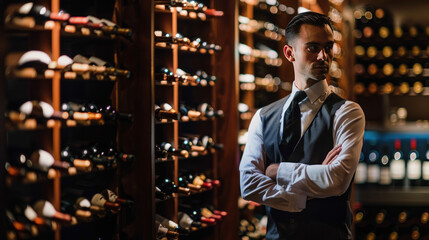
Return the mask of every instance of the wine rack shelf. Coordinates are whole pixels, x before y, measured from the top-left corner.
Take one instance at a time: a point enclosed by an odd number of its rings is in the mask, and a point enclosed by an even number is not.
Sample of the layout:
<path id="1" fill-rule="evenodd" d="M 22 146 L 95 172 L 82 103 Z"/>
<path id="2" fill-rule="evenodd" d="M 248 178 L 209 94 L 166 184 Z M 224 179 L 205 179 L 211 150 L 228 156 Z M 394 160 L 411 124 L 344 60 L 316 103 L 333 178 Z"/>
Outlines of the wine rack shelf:
<path id="1" fill-rule="evenodd" d="M 359 186 L 355 188 L 357 191 L 356 196 L 363 205 L 396 206 L 427 206 L 427 200 L 429 196 L 429 188 L 425 187 L 410 187 L 407 189 L 397 187 L 397 188 L 370 187 Z"/>

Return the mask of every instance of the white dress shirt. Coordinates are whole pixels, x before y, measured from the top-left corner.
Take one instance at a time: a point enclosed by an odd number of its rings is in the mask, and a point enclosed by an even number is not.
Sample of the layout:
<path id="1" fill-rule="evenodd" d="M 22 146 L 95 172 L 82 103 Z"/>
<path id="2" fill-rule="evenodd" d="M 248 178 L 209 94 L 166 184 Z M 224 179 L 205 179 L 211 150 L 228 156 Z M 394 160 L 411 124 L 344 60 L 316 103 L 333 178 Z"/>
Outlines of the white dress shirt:
<path id="1" fill-rule="evenodd" d="M 260 116 L 260 109 L 256 112 L 249 126 L 247 143 L 240 164 L 240 184 L 242 197 L 283 211 L 296 212 L 302 211 L 306 206 L 307 198 L 322 198 L 342 195 L 348 188 L 358 163 L 362 146 L 365 122 L 364 113 L 358 104 L 348 100 L 336 111 L 333 122 L 333 133 L 334 146 L 342 144 L 342 150 L 336 159 L 330 165 L 312 165 L 290 162 L 281 162 L 277 174 L 277 182 L 265 175 L 265 168 L 266 158 L 264 150 L 262 122 Z M 328 86 L 326 80 L 318 82 L 305 90 L 307 97 L 299 103 L 301 114 L 301 136 L 304 134 L 329 94 L 336 91 L 335 87 Z M 281 123 L 280 136 L 282 136 L 284 115 L 292 100 L 291 96 L 285 103 L 279 123 Z M 292 97 L 298 90 L 294 82 L 291 95 Z M 315 146 L 307 146 L 309 151 Z"/>

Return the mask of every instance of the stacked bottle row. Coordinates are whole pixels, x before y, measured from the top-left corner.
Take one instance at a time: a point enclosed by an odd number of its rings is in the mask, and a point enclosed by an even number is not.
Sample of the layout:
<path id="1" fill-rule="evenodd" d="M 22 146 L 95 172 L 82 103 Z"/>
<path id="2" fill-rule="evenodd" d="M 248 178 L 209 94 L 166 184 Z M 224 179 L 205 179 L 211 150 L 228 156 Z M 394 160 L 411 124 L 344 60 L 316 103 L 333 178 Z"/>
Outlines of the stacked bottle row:
<path id="1" fill-rule="evenodd" d="M 415 186 L 429 186 L 429 139 L 420 137 L 416 138 L 402 137 L 394 138 L 382 136 L 374 137 L 372 136 L 365 139 L 355 177 L 355 183 L 365 185 L 394 186 L 400 187 Z M 372 134 L 367 132 L 367 136 Z"/>
<path id="2" fill-rule="evenodd" d="M 22 199 L 18 198 L 14 200 L 6 210 L 7 222 L 8 226 L 7 235 L 8 239 L 41 239 L 50 237 L 59 226 L 68 227 L 84 223 L 92 222 L 101 219 L 106 219 L 117 214 L 123 208 L 129 208 L 133 203 L 133 201 L 119 197 L 116 193 L 109 189 L 105 189 L 97 191 L 67 188 L 63 190 L 63 196 L 60 208 L 56 210 L 51 202 L 41 199 Z"/>
<path id="3" fill-rule="evenodd" d="M 123 42 L 131 42 L 134 36 L 131 29 L 117 24 L 113 16 L 114 2 L 96 8 L 90 5 L 83 11 L 76 2 L 71 3 L 52 0 L 40 4 L 36 2 L 18 3 L 7 1 L 3 21 L 5 25 L 4 39 L 8 49 L 1 54 L 4 59 L 3 75 L 5 89 L 2 94 L 7 100 L 4 111 L 6 136 L 6 159 L 2 164 L 6 169 L 5 181 L 7 198 L 5 206 L 7 221 L 5 230 L 7 239 L 79 239 L 86 238 L 109 239 L 120 234 L 120 228 L 116 225 L 120 218 L 125 226 L 128 218 L 127 211 L 134 208 L 133 197 L 118 187 L 118 173 L 122 167 L 130 167 L 135 160 L 135 155 L 123 152 L 117 136 L 120 127 L 127 128 L 133 121 L 133 114 L 117 111 L 116 82 L 132 79 L 130 71 L 119 66 L 115 45 L 119 39 Z M 65 10 L 53 10 L 61 6 Z"/>
<path id="4" fill-rule="evenodd" d="M 30 2 L 22 4 L 9 4 L 5 12 L 5 22 L 10 29 L 13 29 L 18 27 L 24 29 L 38 29 L 51 30 L 55 27 L 55 22 L 59 22 L 61 26 L 61 30 L 65 33 L 74 34 L 79 34 L 85 36 L 115 38 L 116 36 L 131 37 L 132 35 L 132 30 L 128 28 L 123 28 L 112 21 L 104 18 L 100 19 L 92 15 L 84 16 L 73 16 L 65 11 L 61 10 L 58 12 L 52 12 L 45 6 Z"/>
<path id="5" fill-rule="evenodd" d="M 61 150 L 61 161 L 56 161 L 50 152 L 40 149 L 32 151 L 28 151 L 17 149 L 11 149 L 9 155 L 9 159 L 6 163 L 6 170 L 8 174 L 6 177 L 6 183 L 9 187 L 19 183 L 33 183 L 48 179 L 52 179 L 59 175 L 59 171 L 62 176 L 69 176 L 81 173 L 86 173 L 106 170 L 107 169 L 116 168 L 119 164 L 132 163 L 135 159 L 135 155 L 119 152 L 112 147 L 105 146 L 101 146 L 97 142 L 95 145 L 79 147 L 68 146 Z"/>
<path id="6" fill-rule="evenodd" d="M 393 17 L 387 9 L 368 6 L 365 8 L 356 9 L 354 13 L 356 21 L 356 28 L 354 31 L 356 64 L 354 67 L 356 74 L 356 83 L 354 88 L 355 94 L 360 95 L 376 94 L 411 95 L 427 95 L 426 88 L 427 88 L 428 66 L 426 62 L 429 57 L 427 42 L 429 35 L 429 27 L 424 28 L 416 24 L 412 25 L 395 25 Z"/>
<path id="7" fill-rule="evenodd" d="M 221 181 L 217 179 L 217 152 L 223 149 L 222 144 L 216 143 L 216 122 L 223 117 L 224 113 L 221 109 L 216 108 L 216 97 L 215 90 L 217 82 L 221 80 L 216 77 L 212 63 L 218 53 L 224 51 L 221 45 L 207 40 L 212 39 L 210 31 L 213 19 L 223 17 L 223 11 L 206 7 L 214 5 L 207 1 L 200 2 L 194 1 L 155 1 L 155 30 L 154 34 L 155 48 L 155 100 L 153 108 L 155 120 L 155 186 L 154 184 L 156 215 L 155 222 L 157 239 L 217 239 L 218 226 L 227 216 L 227 212 L 217 209 L 218 190 L 222 185 Z"/>
<path id="8" fill-rule="evenodd" d="M 254 240 L 264 239 L 265 238 L 267 222 L 267 216 L 265 215 L 263 210 L 261 210 L 265 207 L 261 205 L 252 201 L 246 201 L 240 197 L 238 200 L 238 206 L 240 210 L 240 216 L 239 235 L 240 239 L 245 240 L 251 239 Z"/>
<path id="9" fill-rule="evenodd" d="M 388 239 L 392 240 L 407 239 L 412 240 L 429 239 L 429 211 L 424 207 L 373 207 L 375 206 L 367 207 L 363 207 L 359 206 L 355 211 L 354 217 L 355 229 L 355 239 L 359 240 Z"/>
<path id="10" fill-rule="evenodd" d="M 282 49 L 285 43 L 285 29 L 287 22 L 296 14 L 297 4 L 293 1 L 267 1 L 263 0 L 253 1 L 241 0 L 239 6 L 238 29 L 239 27 L 239 42 L 238 51 L 240 55 L 240 70 L 238 78 L 239 86 L 239 100 L 238 109 L 240 120 L 238 142 L 241 147 L 239 152 L 243 153 L 244 142 L 240 133 L 247 131 L 251 120 L 257 109 L 280 98 L 282 94 L 291 89 L 285 82 L 286 76 L 282 75 L 286 63 L 282 57 Z M 265 230 L 263 226 L 259 224 L 261 218 L 266 220 L 265 209 L 262 207 L 254 207 L 253 203 L 251 204 L 239 197 L 238 202 L 240 214 L 240 219 L 238 233 L 240 239 L 263 239 L 265 236 Z"/>

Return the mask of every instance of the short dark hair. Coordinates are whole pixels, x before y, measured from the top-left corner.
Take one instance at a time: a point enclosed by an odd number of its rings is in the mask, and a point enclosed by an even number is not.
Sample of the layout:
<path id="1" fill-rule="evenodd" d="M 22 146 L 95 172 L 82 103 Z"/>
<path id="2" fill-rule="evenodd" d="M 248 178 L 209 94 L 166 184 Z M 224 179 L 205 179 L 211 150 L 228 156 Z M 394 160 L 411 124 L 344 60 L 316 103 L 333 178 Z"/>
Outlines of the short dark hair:
<path id="1" fill-rule="evenodd" d="M 325 27 L 323 26 L 328 25 L 333 31 L 333 27 L 332 27 L 330 18 L 328 16 L 314 12 L 308 11 L 310 12 L 307 12 L 301 13 L 292 18 L 292 20 L 291 20 L 286 28 L 286 35 L 285 33 L 287 45 L 288 44 L 289 44 L 295 39 L 298 34 L 299 36 L 300 29 L 303 24 L 307 24 L 320 27 Z"/>

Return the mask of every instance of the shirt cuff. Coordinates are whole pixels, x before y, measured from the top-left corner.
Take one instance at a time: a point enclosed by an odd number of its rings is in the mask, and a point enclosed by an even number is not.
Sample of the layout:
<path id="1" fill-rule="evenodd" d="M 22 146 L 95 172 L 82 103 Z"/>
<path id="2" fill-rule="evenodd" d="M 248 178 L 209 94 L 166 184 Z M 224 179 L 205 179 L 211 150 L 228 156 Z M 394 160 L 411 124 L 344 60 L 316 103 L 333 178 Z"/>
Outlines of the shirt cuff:
<path id="1" fill-rule="evenodd" d="M 287 162 L 283 162 L 279 164 L 279 166 L 277 174 L 277 184 L 283 187 L 283 189 L 287 189 L 292 180 L 294 168 L 295 168 L 295 163 Z"/>

